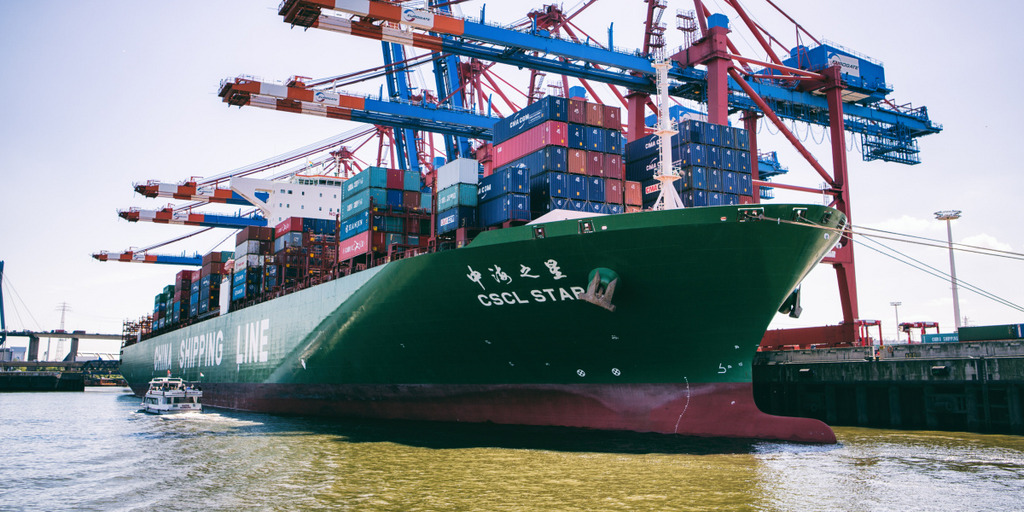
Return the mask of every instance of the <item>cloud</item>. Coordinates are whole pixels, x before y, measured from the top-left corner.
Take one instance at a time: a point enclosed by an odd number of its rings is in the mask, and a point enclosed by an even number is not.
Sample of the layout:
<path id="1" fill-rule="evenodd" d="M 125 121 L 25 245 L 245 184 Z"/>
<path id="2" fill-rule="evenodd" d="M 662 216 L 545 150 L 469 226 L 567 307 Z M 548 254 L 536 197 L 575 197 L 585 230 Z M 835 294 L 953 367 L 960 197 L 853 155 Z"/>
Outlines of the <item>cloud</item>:
<path id="1" fill-rule="evenodd" d="M 1001 242 L 993 236 L 982 233 L 983 234 L 974 235 L 964 238 L 960 243 L 967 245 L 977 246 L 995 250 L 1012 251 L 1013 249 L 1011 245 Z"/>
<path id="2" fill-rule="evenodd" d="M 898 218 L 887 219 L 867 227 L 905 234 L 920 234 L 940 233 L 945 231 L 945 223 L 936 222 L 934 218 L 919 218 L 907 215 L 904 215 Z"/>

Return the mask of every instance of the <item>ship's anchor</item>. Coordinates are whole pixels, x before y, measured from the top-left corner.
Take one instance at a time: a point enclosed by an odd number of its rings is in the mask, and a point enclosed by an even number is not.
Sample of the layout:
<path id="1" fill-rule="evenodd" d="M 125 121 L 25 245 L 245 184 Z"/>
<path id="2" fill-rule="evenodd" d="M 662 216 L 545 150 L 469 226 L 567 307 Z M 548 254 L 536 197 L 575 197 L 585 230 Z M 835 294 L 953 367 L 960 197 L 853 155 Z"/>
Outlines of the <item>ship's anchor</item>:
<path id="1" fill-rule="evenodd" d="M 615 271 L 604 267 L 600 267 L 591 271 L 588 277 L 588 287 L 585 293 L 581 294 L 579 298 L 586 301 L 608 310 L 614 313 L 616 306 L 610 303 L 619 277 Z"/>

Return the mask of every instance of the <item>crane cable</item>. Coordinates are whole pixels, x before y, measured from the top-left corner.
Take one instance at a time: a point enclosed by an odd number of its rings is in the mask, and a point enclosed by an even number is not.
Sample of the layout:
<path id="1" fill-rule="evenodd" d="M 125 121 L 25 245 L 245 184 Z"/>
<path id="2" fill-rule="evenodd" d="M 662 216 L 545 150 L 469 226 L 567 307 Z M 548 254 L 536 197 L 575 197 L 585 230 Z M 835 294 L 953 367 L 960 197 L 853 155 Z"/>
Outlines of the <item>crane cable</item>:
<path id="1" fill-rule="evenodd" d="M 870 236 L 861 234 L 860 237 L 880 246 L 885 249 L 905 258 L 906 260 L 892 254 L 887 253 L 877 248 L 862 243 L 858 240 L 859 245 L 896 260 L 909 266 L 945 281 L 948 281 L 953 278 L 948 274 L 908 255 L 885 245 L 875 240 Z M 956 279 L 957 285 L 1003 305 L 1019 311 L 1024 312 L 1024 307 L 1018 305 L 979 288 L 976 286 L 960 279 Z"/>
<path id="2" fill-rule="evenodd" d="M 907 265 L 931 275 L 947 281 L 953 278 L 950 275 L 903 253 L 889 247 L 873 239 L 878 238 L 925 246 L 945 249 L 951 247 L 948 243 L 933 239 L 861 226 L 856 226 L 857 230 L 875 231 L 895 236 L 873 235 L 854 230 L 854 226 L 832 227 L 823 226 L 804 219 L 798 222 L 779 218 L 771 218 L 760 215 L 760 219 L 771 221 L 781 224 L 788 224 L 825 230 L 840 234 L 849 240 L 861 246 L 887 256 Z M 952 245 L 955 250 L 1024 261 L 1024 253 L 1019 253 L 987 248 L 965 244 L 953 243 Z M 1024 312 L 1024 307 L 986 291 L 960 279 L 956 279 L 956 283 L 968 290 L 1012 309 Z M 917 265 L 901 258 L 885 252 L 875 247 L 860 242 L 860 238 L 867 240 L 918 264 Z M 858 239 L 853 238 L 854 233 L 858 235 Z"/>

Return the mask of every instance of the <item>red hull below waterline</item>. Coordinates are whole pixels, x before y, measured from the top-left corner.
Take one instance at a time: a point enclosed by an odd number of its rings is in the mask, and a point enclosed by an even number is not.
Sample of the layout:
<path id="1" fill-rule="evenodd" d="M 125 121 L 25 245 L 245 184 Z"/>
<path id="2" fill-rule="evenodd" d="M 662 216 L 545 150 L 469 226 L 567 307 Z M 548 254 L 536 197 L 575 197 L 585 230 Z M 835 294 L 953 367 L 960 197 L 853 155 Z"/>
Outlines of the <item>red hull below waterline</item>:
<path id="1" fill-rule="evenodd" d="M 217 400 L 209 400 L 206 405 L 230 409 L 285 414 L 343 417 L 566 427 L 674 434 L 687 436 L 759 439 L 831 444 L 837 442 L 834 433 L 825 423 L 814 419 L 776 416 L 763 413 L 754 404 L 751 383 L 582 385 L 378 385 L 209 383 L 202 386 Z"/>

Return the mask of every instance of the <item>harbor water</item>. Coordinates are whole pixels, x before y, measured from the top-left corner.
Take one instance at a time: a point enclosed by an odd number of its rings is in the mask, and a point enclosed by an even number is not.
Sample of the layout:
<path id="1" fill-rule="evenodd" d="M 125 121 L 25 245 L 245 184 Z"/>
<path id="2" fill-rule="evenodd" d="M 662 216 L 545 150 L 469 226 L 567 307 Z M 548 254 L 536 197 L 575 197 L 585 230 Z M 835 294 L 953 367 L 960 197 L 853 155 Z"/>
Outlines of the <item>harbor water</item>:
<path id="1" fill-rule="evenodd" d="M 540 428 L 325 420 L 210 410 L 201 414 L 155 416 L 138 413 L 140 400 L 122 388 L 89 388 L 83 393 L 0 393 L 0 440 L 4 449 L 0 466 L 0 511 L 96 510 L 296 510 L 409 511 L 652 510 L 855 511 L 1024 510 L 1024 437 L 961 433 L 837 428 L 838 446 L 815 446 L 785 443 L 706 440 Z"/>

